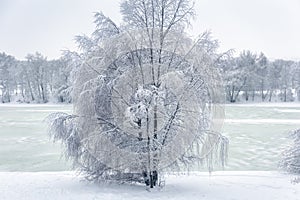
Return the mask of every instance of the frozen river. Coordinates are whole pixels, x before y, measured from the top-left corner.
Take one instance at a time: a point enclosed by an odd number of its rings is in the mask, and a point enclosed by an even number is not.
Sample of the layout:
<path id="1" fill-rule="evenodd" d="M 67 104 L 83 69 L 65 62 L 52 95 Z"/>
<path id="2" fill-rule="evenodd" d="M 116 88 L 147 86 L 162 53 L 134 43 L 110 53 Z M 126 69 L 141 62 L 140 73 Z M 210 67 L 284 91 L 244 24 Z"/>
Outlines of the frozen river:
<path id="1" fill-rule="evenodd" d="M 61 157 L 61 145 L 58 143 L 54 144 L 50 141 L 46 131 L 46 126 L 43 121 L 48 114 L 59 111 L 71 113 L 72 107 L 71 105 L 27 105 L 22 104 L 18 105 L 0 105 L 0 171 L 57 171 L 70 169 L 70 165 L 66 164 L 65 160 Z"/>
<path id="2" fill-rule="evenodd" d="M 293 129 L 300 128 L 300 104 L 262 104 L 252 105 L 226 105 L 226 117 L 223 132 L 230 140 L 229 159 L 228 165 L 224 170 L 276 170 L 282 149 L 289 143 L 289 139 L 287 139 L 288 131 Z M 50 113 L 59 111 L 71 113 L 72 105 L 0 105 L 0 171 L 55 171 L 70 170 L 70 164 L 65 161 L 61 154 L 62 147 L 59 143 L 53 144 L 46 133 L 46 127 L 42 120 Z"/>

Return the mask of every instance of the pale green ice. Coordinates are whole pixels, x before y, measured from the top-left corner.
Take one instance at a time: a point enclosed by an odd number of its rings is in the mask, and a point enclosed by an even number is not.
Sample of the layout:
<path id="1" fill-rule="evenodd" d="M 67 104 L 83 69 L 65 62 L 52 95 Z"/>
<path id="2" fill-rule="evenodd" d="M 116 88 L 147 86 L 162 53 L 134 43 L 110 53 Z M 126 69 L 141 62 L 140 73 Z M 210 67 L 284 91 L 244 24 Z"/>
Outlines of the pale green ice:
<path id="1" fill-rule="evenodd" d="M 224 170 L 277 170 L 278 163 L 282 150 L 291 142 L 287 137 L 289 131 L 300 127 L 300 104 L 257 104 L 250 105 L 225 105 L 226 117 L 222 133 L 230 139 L 228 164 Z M 0 105 L 0 171 L 56 171 L 71 170 L 71 164 L 64 159 L 61 153 L 62 147 L 60 143 L 53 144 L 50 140 L 46 130 L 46 126 L 43 121 L 48 114 L 55 112 L 63 112 L 72 113 L 72 105 L 21 105 Z"/>
<path id="2" fill-rule="evenodd" d="M 69 164 L 66 163 L 64 158 L 61 155 L 62 148 L 60 143 L 53 144 L 50 140 L 46 130 L 46 125 L 43 121 L 48 114 L 55 112 L 64 112 L 71 113 L 72 107 L 71 105 L 55 105 L 51 106 L 45 105 L 25 105 L 0 105 L 0 171 L 58 171 L 71 169 Z"/>

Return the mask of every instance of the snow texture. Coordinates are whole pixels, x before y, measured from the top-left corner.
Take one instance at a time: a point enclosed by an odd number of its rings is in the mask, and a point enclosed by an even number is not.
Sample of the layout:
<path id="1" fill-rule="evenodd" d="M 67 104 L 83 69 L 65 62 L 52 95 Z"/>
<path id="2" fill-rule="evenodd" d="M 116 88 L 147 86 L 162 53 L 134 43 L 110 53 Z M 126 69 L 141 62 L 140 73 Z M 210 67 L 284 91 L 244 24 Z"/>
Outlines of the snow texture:
<path id="1" fill-rule="evenodd" d="M 292 184 L 288 175 L 277 173 L 279 172 L 249 172 L 245 171 L 243 172 L 216 172 L 209 176 L 208 173 L 199 173 L 188 176 L 176 176 L 170 175 L 166 177 L 167 185 L 163 188 L 157 188 L 153 190 L 147 191 L 144 186 L 138 185 L 129 185 L 109 184 L 105 183 L 95 184 L 85 181 L 80 177 L 76 177 L 73 172 L 0 172 L 0 195 L 1 200 L 37 200 L 35 199 L 44 200 L 48 199 L 63 200 L 69 200 L 73 199 L 80 200 L 93 199 L 118 200 L 122 199 L 126 200 L 157 199 L 170 199 L 174 200 L 181 199 L 226 200 L 240 199 L 247 200 L 259 199 L 268 200 L 300 200 L 300 186 L 296 184 Z"/>
<path id="2" fill-rule="evenodd" d="M 287 148 L 283 153 L 283 157 L 281 163 L 280 162 L 280 167 L 284 170 L 288 172 L 293 173 L 300 175 L 300 129 L 299 129 L 292 132 L 290 137 L 294 140 L 293 141 L 292 145 Z M 300 177 L 295 178 L 295 182 L 300 182 Z"/>

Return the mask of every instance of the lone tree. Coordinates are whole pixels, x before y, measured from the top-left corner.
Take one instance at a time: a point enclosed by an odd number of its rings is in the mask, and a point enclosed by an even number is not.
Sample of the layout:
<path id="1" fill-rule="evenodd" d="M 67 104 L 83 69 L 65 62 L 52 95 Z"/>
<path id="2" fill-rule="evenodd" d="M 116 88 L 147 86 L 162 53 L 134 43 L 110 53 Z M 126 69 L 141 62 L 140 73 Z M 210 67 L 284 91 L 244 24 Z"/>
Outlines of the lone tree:
<path id="1" fill-rule="evenodd" d="M 62 140 L 66 147 L 65 155 L 72 159 L 75 167 L 84 172 L 89 180 L 99 180 L 127 182 L 142 182 L 151 188 L 158 184 L 159 174 L 170 171 L 188 170 L 196 164 L 207 163 L 210 171 L 214 161 L 220 160 L 223 166 L 226 160 L 227 139 L 219 134 L 224 113 L 222 104 L 225 99 L 218 71 L 213 68 L 218 57 L 216 50 L 218 46 L 217 41 L 212 40 L 209 33 L 203 33 L 194 43 L 184 32 L 184 28 L 188 25 L 190 18 L 194 15 L 193 6 L 189 0 L 124 0 L 121 4 L 121 11 L 124 21 L 122 26 L 118 26 L 109 18 L 100 13 L 95 14 L 96 29 L 91 37 L 83 36 L 76 37 L 82 52 L 76 55 L 82 59 L 82 65 L 76 73 L 73 90 L 74 114 L 58 113 L 51 114 L 48 118 L 50 126 L 50 133 L 55 140 Z"/>

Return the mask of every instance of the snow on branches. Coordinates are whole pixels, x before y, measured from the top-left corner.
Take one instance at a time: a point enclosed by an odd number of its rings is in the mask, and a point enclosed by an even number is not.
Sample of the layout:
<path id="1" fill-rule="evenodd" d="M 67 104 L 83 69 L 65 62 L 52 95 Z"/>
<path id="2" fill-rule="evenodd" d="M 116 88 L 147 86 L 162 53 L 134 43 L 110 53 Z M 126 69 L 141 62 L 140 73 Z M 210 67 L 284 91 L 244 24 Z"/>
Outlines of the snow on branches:
<path id="1" fill-rule="evenodd" d="M 112 21 L 102 15 L 96 15 L 102 19 L 96 20 L 98 29 L 105 28 L 105 33 L 100 31 L 95 33 L 88 41 L 94 43 L 95 48 L 86 49 L 82 54 L 83 62 L 81 67 L 76 74 L 73 90 L 74 114 L 70 115 L 60 113 L 49 115 L 50 133 L 55 140 L 62 140 L 66 147 L 66 156 L 74 160 L 74 166 L 86 174 L 88 179 L 98 181 L 98 180 L 128 182 L 143 182 L 151 187 L 157 186 L 161 173 L 182 170 L 189 170 L 196 164 L 207 163 L 210 171 L 215 160 L 219 160 L 224 166 L 227 156 L 227 139 L 219 133 L 223 123 L 224 111 L 222 104 L 225 99 L 220 76 L 218 72 L 214 67 L 215 51 L 206 47 L 210 42 L 214 43 L 206 33 L 198 40 L 194 42 L 181 31 L 175 31 L 165 30 L 165 25 L 159 29 L 152 27 L 142 27 L 138 25 L 134 31 L 132 23 L 119 29 Z M 192 9 L 184 4 L 189 1 L 179 0 L 178 6 L 184 5 L 187 13 Z M 107 37 L 110 27 L 113 33 L 113 37 Z M 176 21 L 171 21 L 172 26 L 176 26 Z M 106 40 L 99 40 L 102 36 Z"/>
<path id="2" fill-rule="evenodd" d="M 293 131 L 290 136 L 293 140 L 293 143 L 283 152 L 281 161 L 280 162 L 280 168 L 290 173 L 300 175 L 300 129 Z M 300 182 L 300 177 L 299 177 L 295 179 L 294 182 Z"/>

